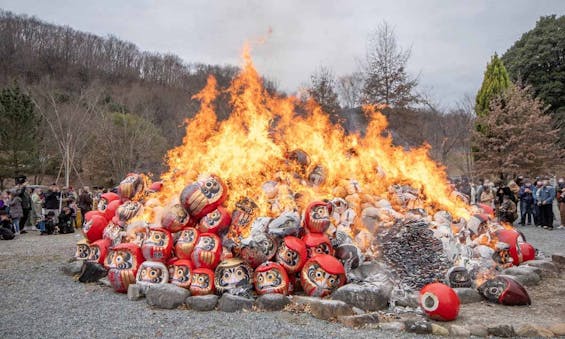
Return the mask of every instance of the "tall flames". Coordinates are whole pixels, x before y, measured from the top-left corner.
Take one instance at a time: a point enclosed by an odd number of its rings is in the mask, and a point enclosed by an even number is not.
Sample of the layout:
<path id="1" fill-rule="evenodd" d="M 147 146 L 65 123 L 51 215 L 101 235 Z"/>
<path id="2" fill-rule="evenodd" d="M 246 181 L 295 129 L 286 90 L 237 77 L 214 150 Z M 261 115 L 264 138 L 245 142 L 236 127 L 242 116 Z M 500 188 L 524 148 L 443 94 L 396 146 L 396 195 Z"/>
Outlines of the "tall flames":
<path id="1" fill-rule="evenodd" d="M 341 127 L 331 123 L 328 117 L 314 101 L 306 103 L 306 113 L 297 113 L 299 98 L 278 96 L 267 92 L 257 71 L 253 65 L 247 46 L 243 53 L 244 67 L 227 90 L 231 97 L 232 115 L 225 121 L 218 121 L 213 103 L 219 92 L 215 78 L 210 75 L 206 85 L 193 99 L 200 101 L 200 110 L 194 118 L 187 120 L 186 134 L 181 145 L 169 151 L 166 158 L 169 169 L 162 177 L 163 189 L 153 195 L 163 206 L 175 202 L 184 187 L 197 179 L 199 175 L 216 174 L 226 182 L 229 194 L 227 202 L 228 209 L 233 210 L 237 201 L 244 197 L 253 199 L 259 207 L 260 215 L 271 216 L 283 210 L 294 209 L 300 210 L 310 201 L 336 197 L 344 198 L 359 212 L 363 202 L 381 198 L 390 199 L 389 187 L 396 184 L 408 185 L 419 193 L 417 206 L 432 211 L 444 209 L 459 217 L 469 217 L 467 204 L 453 197 L 444 169 L 428 157 L 428 145 L 409 150 L 392 145 L 392 139 L 385 131 L 387 127 L 387 120 L 374 106 L 363 106 L 364 112 L 370 119 L 366 135 L 346 134 Z M 277 211 L 272 208 L 273 197 L 278 200 Z M 354 185 L 354 193 L 347 190 Z M 149 217 L 150 210 L 146 210 L 145 217 Z M 269 186 L 270 181 L 278 184 Z M 314 180 L 308 180 L 309 174 Z"/>

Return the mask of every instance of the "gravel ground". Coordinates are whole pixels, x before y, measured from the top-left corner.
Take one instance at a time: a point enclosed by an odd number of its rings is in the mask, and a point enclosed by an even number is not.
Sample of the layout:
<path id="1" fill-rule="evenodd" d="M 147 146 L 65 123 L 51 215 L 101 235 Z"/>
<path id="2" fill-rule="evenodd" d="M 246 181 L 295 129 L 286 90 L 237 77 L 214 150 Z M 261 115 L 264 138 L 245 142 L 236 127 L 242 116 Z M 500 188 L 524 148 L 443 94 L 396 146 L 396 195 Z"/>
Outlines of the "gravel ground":
<path id="1" fill-rule="evenodd" d="M 0 241 L 0 286 L 9 293 L 0 293 L 0 338 L 79 338 L 114 337 L 125 338 L 148 337 L 219 338 L 325 338 L 329 337 L 342 338 L 390 338 L 393 333 L 376 330 L 353 330 L 338 324 L 318 320 L 307 314 L 297 314 L 285 312 L 245 312 L 241 313 L 199 312 L 180 309 L 174 310 L 157 310 L 149 308 L 145 301 L 130 302 L 124 294 L 114 293 L 111 289 L 94 284 L 82 284 L 62 274 L 60 268 L 73 255 L 74 245 L 80 238 L 79 234 L 46 236 L 40 236 L 34 231 L 10 241 Z M 407 334 L 395 335 L 396 337 L 411 338 L 422 337 Z"/>
<path id="2" fill-rule="evenodd" d="M 285 312 L 244 312 L 240 313 L 198 312 L 187 310 L 158 310 L 149 308 L 144 301 L 130 302 L 125 295 L 115 293 L 109 288 L 94 284 L 82 284 L 63 274 L 60 269 L 73 254 L 75 243 L 82 237 L 78 234 L 49 236 L 40 236 L 35 232 L 30 232 L 11 241 L 0 241 L 0 286 L 9 293 L 0 293 L 0 338 L 117 337 L 121 338 L 154 337 L 240 338 L 244 337 L 263 338 L 271 337 L 295 338 L 299 337 L 320 338 L 334 337 L 361 338 L 371 337 L 382 338 L 399 337 L 408 338 L 423 337 L 376 330 L 353 330 L 338 324 L 318 320 L 307 314 L 297 314 Z M 523 231 L 530 242 L 548 254 L 564 250 L 565 230 L 546 231 L 535 227 L 523 227 Z"/>

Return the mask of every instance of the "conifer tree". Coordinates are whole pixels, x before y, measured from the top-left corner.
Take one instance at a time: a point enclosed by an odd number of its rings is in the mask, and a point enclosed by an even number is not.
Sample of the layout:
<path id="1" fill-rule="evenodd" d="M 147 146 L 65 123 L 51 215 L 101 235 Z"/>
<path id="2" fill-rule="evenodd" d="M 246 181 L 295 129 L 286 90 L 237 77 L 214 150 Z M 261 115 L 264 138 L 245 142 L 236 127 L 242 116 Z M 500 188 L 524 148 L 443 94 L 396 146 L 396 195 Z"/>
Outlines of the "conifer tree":
<path id="1" fill-rule="evenodd" d="M 476 98 L 475 113 L 476 111 L 477 116 L 483 116 L 488 114 L 489 110 L 489 106 L 492 100 L 496 99 L 503 94 L 505 90 L 509 87 L 511 83 L 506 69 L 499 56 L 495 53 L 488 64 L 486 69 L 481 87 L 478 92 Z"/>

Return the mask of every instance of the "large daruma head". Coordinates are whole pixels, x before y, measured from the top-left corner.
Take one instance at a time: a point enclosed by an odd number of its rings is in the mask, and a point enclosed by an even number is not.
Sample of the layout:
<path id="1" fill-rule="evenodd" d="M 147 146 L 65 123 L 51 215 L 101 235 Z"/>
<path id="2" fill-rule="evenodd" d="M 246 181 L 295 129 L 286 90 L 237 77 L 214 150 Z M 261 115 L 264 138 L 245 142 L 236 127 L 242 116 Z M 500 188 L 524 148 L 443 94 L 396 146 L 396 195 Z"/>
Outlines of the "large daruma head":
<path id="1" fill-rule="evenodd" d="M 227 196 L 227 188 L 223 181 L 217 176 L 212 174 L 208 177 L 204 178 L 185 187 L 180 196 L 180 201 L 182 205 L 193 218 L 199 219 L 211 212 L 223 203 Z"/>
<path id="2" fill-rule="evenodd" d="M 309 296 L 323 297 L 330 294 L 338 288 L 345 284 L 346 280 L 345 274 L 345 270 L 342 263 L 334 257 L 326 254 L 319 254 L 308 260 L 304 265 L 301 272 L 301 283 L 304 290 Z"/>
<path id="3" fill-rule="evenodd" d="M 300 271 L 308 258 L 307 255 L 307 249 L 304 241 L 296 237 L 292 236 L 288 236 L 283 239 L 281 244 L 278 249 L 277 253 L 275 257 L 277 262 L 283 266 L 286 269 L 288 273 L 295 273 Z"/>
<path id="4" fill-rule="evenodd" d="M 256 291 L 259 295 L 275 293 L 287 295 L 289 292 L 289 286 L 290 284 L 288 274 L 282 265 L 272 262 L 266 262 L 256 267 L 254 275 L 254 286 Z"/>

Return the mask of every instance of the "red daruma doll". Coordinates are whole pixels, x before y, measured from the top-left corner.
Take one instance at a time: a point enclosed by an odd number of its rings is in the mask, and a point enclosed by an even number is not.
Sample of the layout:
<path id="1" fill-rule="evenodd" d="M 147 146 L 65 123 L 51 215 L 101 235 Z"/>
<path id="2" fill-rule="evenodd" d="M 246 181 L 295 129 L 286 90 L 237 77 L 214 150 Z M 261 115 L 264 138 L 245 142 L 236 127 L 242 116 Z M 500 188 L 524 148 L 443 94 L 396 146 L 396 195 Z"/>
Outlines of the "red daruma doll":
<path id="1" fill-rule="evenodd" d="M 202 268 L 215 269 L 219 262 L 222 252 L 222 247 L 220 238 L 216 235 L 211 233 L 203 233 L 199 235 L 198 240 L 194 249 L 192 253 L 192 261 L 196 268 Z"/>
<path id="2" fill-rule="evenodd" d="M 117 245 L 112 248 L 106 257 L 104 264 L 105 267 L 109 269 L 108 274 L 108 278 L 115 291 L 121 293 L 126 293 L 129 285 L 136 282 L 136 275 L 139 267 L 144 260 L 141 250 L 138 246 L 132 243 L 123 243 Z"/>
<path id="3" fill-rule="evenodd" d="M 339 260 L 332 256 L 324 254 L 320 254 L 313 257 L 306 262 L 301 272 L 301 283 L 304 290 L 309 296 L 323 297 L 329 295 L 338 288 L 345 284 L 346 280 L 345 274 L 345 270 L 342 264 Z"/>
<path id="4" fill-rule="evenodd" d="M 304 217 L 304 226 L 307 231 L 311 233 L 324 233 L 328 229 L 331 224 L 330 215 L 331 217 L 332 206 L 330 203 L 326 203 L 321 201 L 317 201 L 310 203 L 306 209 Z"/>
<path id="5" fill-rule="evenodd" d="M 227 196 L 227 188 L 222 180 L 217 175 L 210 175 L 210 176 L 193 183 L 185 187 L 181 193 L 180 202 L 192 217 L 198 220 L 214 210 L 224 202 Z"/>
<path id="6" fill-rule="evenodd" d="M 144 256 L 146 260 L 158 261 L 162 262 L 166 262 L 170 257 L 173 245 L 173 240 L 170 232 L 163 228 L 151 228 L 148 234 L 141 247 Z"/>

